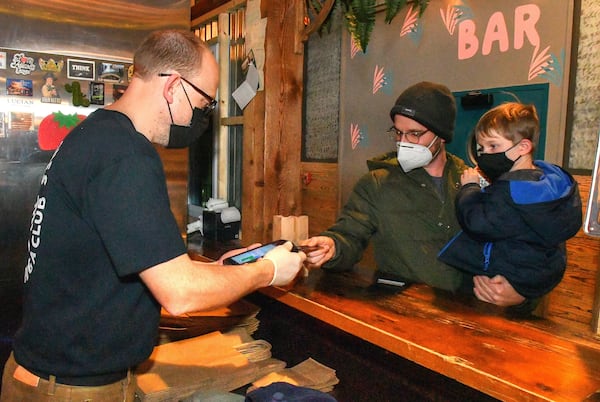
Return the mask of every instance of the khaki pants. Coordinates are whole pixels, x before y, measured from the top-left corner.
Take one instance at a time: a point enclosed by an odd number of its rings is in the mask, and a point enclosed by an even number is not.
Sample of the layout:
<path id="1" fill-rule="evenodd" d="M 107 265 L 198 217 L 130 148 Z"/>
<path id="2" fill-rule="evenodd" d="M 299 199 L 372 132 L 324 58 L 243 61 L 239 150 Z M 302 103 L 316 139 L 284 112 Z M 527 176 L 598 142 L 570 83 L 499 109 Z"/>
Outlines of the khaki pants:
<path id="1" fill-rule="evenodd" d="M 39 377 L 17 364 L 12 352 L 4 368 L 0 398 L 0 402 L 118 402 L 134 402 L 135 380 L 131 373 L 124 379 L 111 384 L 99 386 L 75 386 L 56 383 L 54 376 L 50 376 L 49 381 Z"/>

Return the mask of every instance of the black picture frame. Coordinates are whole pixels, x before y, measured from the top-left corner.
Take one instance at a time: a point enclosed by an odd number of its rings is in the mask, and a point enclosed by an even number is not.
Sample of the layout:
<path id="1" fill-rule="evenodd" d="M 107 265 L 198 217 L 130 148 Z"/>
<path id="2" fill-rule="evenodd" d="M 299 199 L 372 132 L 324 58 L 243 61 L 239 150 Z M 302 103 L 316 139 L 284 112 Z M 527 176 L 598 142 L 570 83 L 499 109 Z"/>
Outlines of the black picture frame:
<path id="1" fill-rule="evenodd" d="M 89 94 L 90 104 L 99 105 L 104 105 L 105 99 L 105 83 L 92 82 L 90 83 Z"/>
<path id="2" fill-rule="evenodd" d="M 84 80 L 93 81 L 95 78 L 95 62 L 89 60 L 67 59 L 67 78 L 74 80 Z"/>

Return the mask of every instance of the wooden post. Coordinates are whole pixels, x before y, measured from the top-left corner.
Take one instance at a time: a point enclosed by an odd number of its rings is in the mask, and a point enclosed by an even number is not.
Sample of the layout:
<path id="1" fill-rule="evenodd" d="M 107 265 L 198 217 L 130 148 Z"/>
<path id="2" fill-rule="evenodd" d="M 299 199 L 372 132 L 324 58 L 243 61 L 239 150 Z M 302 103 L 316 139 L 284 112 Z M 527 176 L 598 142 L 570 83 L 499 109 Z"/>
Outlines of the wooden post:
<path id="1" fill-rule="evenodd" d="M 268 19 L 265 48 L 264 91 L 260 91 L 245 109 L 244 144 L 242 211 L 242 240 L 245 245 L 254 242 L 268 242 L 272 237 L 272 220 L 274 215 L 301 215 L 301 189 L 300 166 L 302 127 L 303 68 L 304 56 L 295 52 L 297 20 L 298 16 L 296 3 L 304 0 L 261 0 L 261 10 Z M 261 101 L 265 103 L 261 121 Z"/>
<path id="2" fill-rule="evenodd" d="M 217 137 L 215 140 L 215 149 L 217 152 L 218 168 L 216 170 L 217 181 L 213 187 L 213 193 L 218 198 L 228 200 L 228 189 L 227 187 L 229 171 L 229 127 L 220 124 L 217 133 Z M 218 19 L 218 24 L 219 28 L 218 37 L 219 50 L 218 54 L 219 60 L 220 76 L 225 77 L 229 74 L 230 68 L 230 40 L 229 13 L 220 13 Z M 219 98 L 220 104 L 218 109 L 219 113 L 219 119 L 229 117 L 229 97 L 223 96 Z M 219 94 L 230 94 L 229 80 L 222 78 L 219 82 Z"/>

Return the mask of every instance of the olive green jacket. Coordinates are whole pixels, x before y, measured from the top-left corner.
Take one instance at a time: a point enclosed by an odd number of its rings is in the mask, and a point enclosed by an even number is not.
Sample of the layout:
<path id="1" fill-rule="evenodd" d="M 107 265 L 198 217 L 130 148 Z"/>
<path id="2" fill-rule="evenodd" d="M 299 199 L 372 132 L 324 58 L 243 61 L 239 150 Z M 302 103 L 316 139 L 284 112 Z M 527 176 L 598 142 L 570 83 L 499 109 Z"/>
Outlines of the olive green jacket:
<path id="1" fill-rule="evenodd" d="M 336 255 L 324 265 L 323 269 L 342 270 L 351 269 L 361 258 L 364 250 L 371 240 L 378 271 L 395 273 L 411 282 L 425 283 L 434 287 L 454 291 L 460 287 L 463 276 L 459 271 L 437 260 L 437 256 L 442 247 L 460 230 L 455 214 L 455 197 L 460 187 L 460 175 L 466 166 L 460 158 L 448 153 L 443 176 L 444 195 L 440 196 L 431 177 L 422 167 L 405 174 L 396 158 L 396 152 L 390 152 L 367 161 L 369 172 L 359 179 L 335 224 L 322 234 L 335 240 Z"/>

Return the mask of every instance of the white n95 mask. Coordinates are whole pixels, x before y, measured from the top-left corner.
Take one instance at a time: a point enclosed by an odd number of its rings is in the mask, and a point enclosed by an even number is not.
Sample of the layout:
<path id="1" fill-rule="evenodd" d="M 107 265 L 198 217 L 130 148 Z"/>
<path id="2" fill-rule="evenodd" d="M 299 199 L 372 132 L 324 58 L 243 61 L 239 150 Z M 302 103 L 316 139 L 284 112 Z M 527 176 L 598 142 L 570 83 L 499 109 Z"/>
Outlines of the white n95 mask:
<path id="1" fill-rule="evenodd" d="M 406 142 L 397 142 L 397 159 L 403 170 L 407 173 L 414 169 L 423 167 L 429 164 L 434 157 L 430 150 L 431 147 L 438 137 L 436 136 L 428 146 Z"/>

